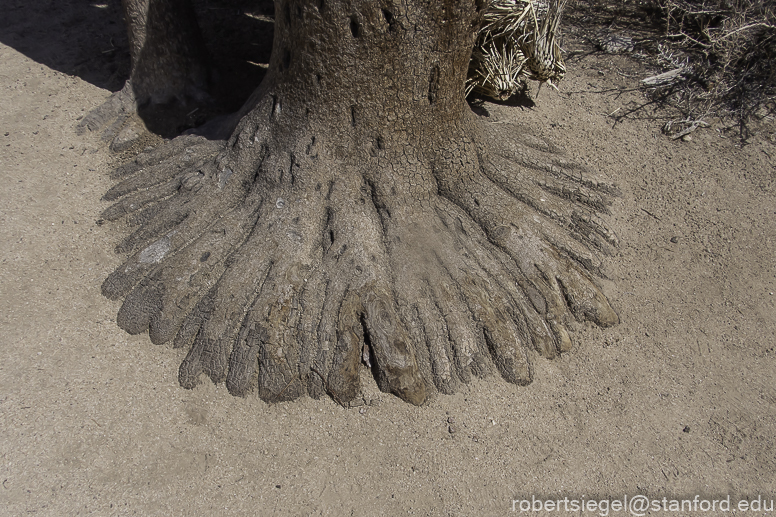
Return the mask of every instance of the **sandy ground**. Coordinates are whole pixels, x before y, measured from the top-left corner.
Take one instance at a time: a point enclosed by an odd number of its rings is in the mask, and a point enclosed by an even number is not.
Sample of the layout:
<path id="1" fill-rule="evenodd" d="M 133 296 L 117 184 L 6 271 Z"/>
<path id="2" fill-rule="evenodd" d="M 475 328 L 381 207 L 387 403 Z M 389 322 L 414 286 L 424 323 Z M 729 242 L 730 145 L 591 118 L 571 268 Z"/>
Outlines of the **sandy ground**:
<path id="1" fill-rule="evenodd" d="M 475 382 L 458 395 L 437 397 L 428 407 L 415 408 L 367 384 L 368 407 L 344 409 L 327 399 L 268 405 L 254 396 L 240 400 L 208 382 L 189 392 L 177 386 L 177 369 L 186 352 L 151 345 L 146 336 L 129 337 L 114 324 L 118 305 L 100 296 L 100 283 L 121 261 L 111 251 L 121 236 L 120 225 L 96 225 L 114 158 L 95 135 L 76 136 L 76 121 L 121 85 L 127 61 L 110 46 L 123 44 L 115 3 L 2 1 L 6 19 L 0 22 L 0 372 L 0 515 L 512 515 L 513 500 L 537 498 L 603 499 L 644 494 L 652 498 L 732 499 L 776 500 L 776 144 L 768 127 L 743 148 L 713 127 L 693 133 L 691 141 L 672 141 L 660 133 L 660 123 L 639 113 L 617 124 L 607 115 L 644 99 L 632 89 L 643 71 L 629 58 L 598 55 L 574 60 L 560 94 L 543 88 L 534 108 L 486 105 L 493 121 L 519 119 L 619 185 L 622 191 L 608 220 L 622 241 L 617 255 L 608 260 L 611 279 L 604 286 L 623 323 L 606 331 L 580 324 L 573 336 L 580 346 L 556 361 L 538 361 L 534 383 L 521 389 L 494 378 Z M 649 515 L 689 515 L 695 513 L 651 511 Z M 551 515 L 600 515 L 597 511 Z"/>

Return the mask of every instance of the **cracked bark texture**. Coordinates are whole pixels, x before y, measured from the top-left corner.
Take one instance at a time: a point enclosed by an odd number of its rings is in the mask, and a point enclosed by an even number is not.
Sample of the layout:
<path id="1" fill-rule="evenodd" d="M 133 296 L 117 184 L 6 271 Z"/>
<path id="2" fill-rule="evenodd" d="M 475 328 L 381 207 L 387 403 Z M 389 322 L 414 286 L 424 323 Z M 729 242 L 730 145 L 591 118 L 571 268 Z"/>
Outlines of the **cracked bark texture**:
<path id="1" fill-rule="evenodd" d="M 104 219 L 126 218 L 135 229 L 117 248 L 129 258 L 104 282 L 103 293 L 111 299 L 124 299 L 117 323 L 132 334 L 148 331 L 152 342 L 189 348 L 179 373 L 180 384 L 191 389 L 205 376 L 242 396 L 255 389 L 263 400 L 274 402 L 327 394 L 342 405 L 359 396 L 359 369 L 370 366 L 380 389 L 420 406 L 437 392 L 452 393 L 469 380 L 496 372 L 511 383 L 529 384 L 537 357 L 553 358 L 572 347 L 568 327 L 573 319 L 608 327 L 619 321 L 594 279 L 602 272 L 599 256 L 616 245 L 616 238 L 599 219 L 615 190 L 564 158 L 560 151 L 517 125 L 488 123 L 474 114 L 464 100 L 464 87 L 471 50 L 485 4 L 471 0 L 445 1 L 277 0 L 274 47 L 269 72 L 241 112 L 239 122 L 227 140 L 211 140 L 195 135 L 182 136 L 141 155 L 114 173 L 121 180 L 105 197 L 115 203 L 104 212 Z"/>

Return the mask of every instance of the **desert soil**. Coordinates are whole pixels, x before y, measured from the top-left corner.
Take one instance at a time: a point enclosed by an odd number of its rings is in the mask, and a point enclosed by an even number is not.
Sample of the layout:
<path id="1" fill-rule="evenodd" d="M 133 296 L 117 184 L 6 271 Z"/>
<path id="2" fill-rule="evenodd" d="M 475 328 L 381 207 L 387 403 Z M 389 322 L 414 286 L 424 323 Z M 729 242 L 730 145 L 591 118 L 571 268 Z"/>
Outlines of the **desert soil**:
<path id="1" fill-rule="evenodd" d="M 254 395 L 244 399 L 229 396 L 224 386 L 205 383 L 190 392 L 179 387 L 176 370 L 186 351 L 153 346 L 146 336 L 128 336 L 114 324 L 119 305 L 100 296 L 100 283 L 122 260 L 111 252 L 125 230 L 119 225 L 97 225 L 110 169 L 119 162 L 97 135 L 77 136 L 74 128 L 80 118 L 121 86 L 129 67 L 118 2 L 2 0 L 0 8 L 0 353 L 0 515 L 508 515 L 514 499 L 619 498 L 641 494 L 657 498 L 776 498 L 776 147 L 772 123 L 744 146 L 717 124 L 694 132 L 690 141 L 672 140 L 661 133 L 660 114 L 643 109 L 617 122 L 611 117 L 645 101 L 637 80 L 653 73 L 633 57 L 590 53 L 582 42 L 559 92 L 543 88 L 533 107 L 485 105 L 491 121 L 516 121 L 564 147 L 570 157 L 600 172 L 623 191 L 606 219 L 622 241 L 617 254 L 607 260 L 609 277 L 602 285 L 623 322 L 607 330 L 580 324 L 573 333 L 578 347 L 556 360 L 537 362 L 535 381 L 527 387 L 512 386 L 495 377 L 475 381 L 456 396 L 439 396 L 426 407 L 416 408 L 380 391 L 365 375 L 365 406 L 344 409 L 329 399 L 267 405 Z"/>

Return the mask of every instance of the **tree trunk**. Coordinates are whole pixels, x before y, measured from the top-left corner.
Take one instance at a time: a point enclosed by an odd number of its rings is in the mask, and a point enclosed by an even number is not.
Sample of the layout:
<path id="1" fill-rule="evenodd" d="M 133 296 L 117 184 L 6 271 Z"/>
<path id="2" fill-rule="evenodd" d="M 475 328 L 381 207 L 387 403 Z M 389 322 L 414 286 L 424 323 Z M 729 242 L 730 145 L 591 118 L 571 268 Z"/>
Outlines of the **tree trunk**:
<path id="1" fill-rule="evenodd" d="M 189 0 L 122 0 L 124 15 L 128 26 L 132 71 L 129 83 L 132 87 L 135 99 L 140 105 L 150 102 L 154 104 L 165 104 L 174 100 L 183 104 L 203 102 L 207 95 L 209 69 L 206 64 L 206 53 L 193 8 Z"/>
<path id="2" fill-rule="evenodd" d="M 205 49 L 191 0 L 122 0 L 123 13 L 127 25 L 132 69 L 130 77 L 121 91 L 115 93 L 102 105 L 90 112 L 79 124 L 78 130 L 103 131 L 103 139 L 112 142 L 113 151 L 122 151 L 134 146 L 146 127 L 152 131 L 167 137 L 179 133 L 178 129 L 186 123 L 192 108 L 204 106 L 212 101 L 208 93 L 210 74 Z"/>
<path id="3" fill-rule="evenodd" d="M 510 383 L 530 383 L 535 355 L 551 358 L 571 347 L 567 328 L 573 317 L 607 326 L 619 321 L 593 279 L 601 264 L 596 255 L 617 242 L 594 215 L 605 210 L 612 188 L 589 178 L 581 169 L 562 158 L 554 146 L 530 136 L 519 126 L 482 122 L 464 102 L 464 87 L 469 59 L 484 2 L 458 1 L 277 0 L 274 48 L 268 74 L 247 104 L 227 142 L 186 135 L 140 157 L 118 172 L 125 178 L 105 196 L 117 202 L 103 214 L 108 220 L 126 216 L 139 227 L 118 247 L 131 256 L 102 286 L 108 298 L 126 298 L 118 317 L 118 324 L 133 334 L 149 330 L 152 342 L 191 347 L 179 373 L 182 386 L 193 387 L 203 373 L 241 396 L 256 386 L 262 399 L 276 401 L 328 393 L 341 404 L 359 396 L 359 368 L 369 364 L 380 388 L 415 404 L 424 404 L 435 391 L 454 393 L 461 383 L 496 370 Z"/>

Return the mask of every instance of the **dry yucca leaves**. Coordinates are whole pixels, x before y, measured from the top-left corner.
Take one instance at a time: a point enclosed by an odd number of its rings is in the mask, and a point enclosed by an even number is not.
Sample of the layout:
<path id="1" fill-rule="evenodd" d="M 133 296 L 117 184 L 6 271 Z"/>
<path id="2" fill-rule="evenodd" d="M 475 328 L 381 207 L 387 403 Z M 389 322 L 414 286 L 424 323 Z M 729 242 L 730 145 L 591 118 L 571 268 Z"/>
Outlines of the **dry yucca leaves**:
<path id="1" fill-rule="evenodd" d="M 465 95 L 475 94 L 503 101 L 526 90 L 529 78 L 554 87 L 562 79 L 566 72 L 557 38 L 560 20 L 566 0 L 492 0 L 484 16 L 484 22 L 479 34 L 471 59 Z"/>

